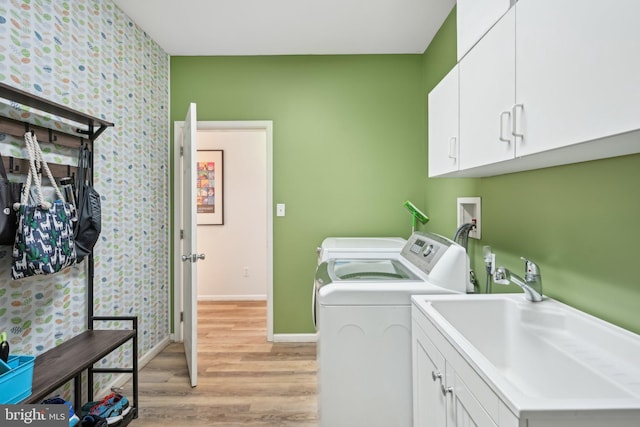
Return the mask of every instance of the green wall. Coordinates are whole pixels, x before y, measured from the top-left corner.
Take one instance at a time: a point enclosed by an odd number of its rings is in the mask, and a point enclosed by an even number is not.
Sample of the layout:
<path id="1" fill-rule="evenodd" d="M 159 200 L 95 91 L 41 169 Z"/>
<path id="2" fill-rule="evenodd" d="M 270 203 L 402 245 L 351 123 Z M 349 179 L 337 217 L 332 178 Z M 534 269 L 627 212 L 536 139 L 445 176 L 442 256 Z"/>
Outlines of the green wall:
<path id="1" fill-rule="evenodd" d="M 482 240 L 471 245 L 474 266 L 484 287 L 484 268 L 481 251 L 483 245 L 490 245 L 497 254 L 497 262 L 521 274 L 525 268 L 519 256 L 530 257 L 541 266 L 545 294 L 640 334 L 640 275 L 636 265 L 640 260 L 640 228 L 636 224 L 640 210 L 640 154 L 480 179 L 427 179 L 425 187 L 425 208 L 431 216 L 430 227 L 432 231 L 448 234 L 455 225 L 456 198 L 463 196 L 482 196 Z M 423 56 L 426 93 L 452 68 L 456 60 L 456 31 L 454 11 Z M 494 284 L 494 291 L 520 291 Z"/>
<path id="2" fill-rule="evenodd" d="M 640 276 L 635 265 L 639 257 L 640 228 L 635 225 L 640 209 L 637 184 L 640 180 L 640 155 L 635 155 L 481 179 L 427 179 L 427 94 L 456 62 L 455 8 L 423 55 L 249 57 L 172 57 L 171 62 L 171 120 L 183 120 L 188 102 L 198 103 L 198 120 L 274 120 L 274 203 L 287 203 L 287 217 L 274 217 L 274 333 L 302 333 L 314 331 L 310 321 L 311 286 L 316 262 L 315 248 L 325 236 L 409 236 L 410 219 L 401 202 L 411 199 L 432 218 L 422 229 L 452 237 L 456 226 L 456 197 L 482 196 L 482 240 L 470 242 L 471 261 L 483 287 L 485 278 L 481 246 L 489 244 L 498 255 L 498 264 L 522 273 L 521 255 L 533 259 L 541 266 L 545 294 L 640 334 Z M 494 291 L 520 292 L 519 288 L 494 285 Z"/>
<path id="3" fill-rule="evenodd" d="M 183 120 L 189 101 L 198 104 L 198 120 L 273 120 L 274 203 L 286 203 L 286 217 L 274 217 L 274 333 L 307 333 L 313 331 L 310 312 L 312 284 L 316 265 L 316 248 L 326 236 L 409 236 L 411 219 L 402 205 L 407 198 L 422 206 L 425 170 L 424 107 L 422 60 L 420 55 L 376 55 L 370 56 L 190 57 L 172 57 L 171 62 L 171 121 Z"/>

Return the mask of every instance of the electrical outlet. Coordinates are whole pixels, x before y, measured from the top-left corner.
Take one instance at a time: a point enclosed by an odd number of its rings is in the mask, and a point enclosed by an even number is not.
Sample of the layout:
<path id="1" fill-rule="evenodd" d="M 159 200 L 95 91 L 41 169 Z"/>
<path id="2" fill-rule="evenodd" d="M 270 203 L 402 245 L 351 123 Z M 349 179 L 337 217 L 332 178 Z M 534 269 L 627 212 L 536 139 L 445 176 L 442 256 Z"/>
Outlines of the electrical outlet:
<path id="1" fill-rule="evenodd" d="M 243 277 L 249 277 L 249 268 L 247 267 L 243 267 L 242 272 Z"/>
<path id="2" fill-rule="evenodd" d="M 457 199 L 457 227 L 467 223 L 475 222 L 476 226 L 469 234 L 470 238 L 481 239 L 481 197 L 462 197 Z"/>
<path id="3" fill-rule="evenodd" d="M 283 217 L 285 216 L 285 204 L 281 203 L 280 203 L 276 205 L 276 216 Z"/>

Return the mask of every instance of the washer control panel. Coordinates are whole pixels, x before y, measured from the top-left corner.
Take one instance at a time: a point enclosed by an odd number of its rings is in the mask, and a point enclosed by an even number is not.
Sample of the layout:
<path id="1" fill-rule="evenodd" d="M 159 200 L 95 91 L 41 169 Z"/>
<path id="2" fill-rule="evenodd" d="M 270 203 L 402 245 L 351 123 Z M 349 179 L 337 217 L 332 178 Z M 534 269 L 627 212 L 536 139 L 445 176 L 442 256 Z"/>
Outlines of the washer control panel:
<path id="1" fill-rule="evenodd" d="M 441 257 L 453 242 L 439 235 L 414 232 L 403 249 L 402 255 L 423 271 L 429 274 Z"/>
<path id="2" fill-rule="evenodd" d="M 412 242 L 411 247 L 408 249 L 412 252 L 416 254 L 420 254 L 422 251 L 424 247 L 425 243 L 425 241 L 420 239 L 416 239 L 416 240 Z"/>

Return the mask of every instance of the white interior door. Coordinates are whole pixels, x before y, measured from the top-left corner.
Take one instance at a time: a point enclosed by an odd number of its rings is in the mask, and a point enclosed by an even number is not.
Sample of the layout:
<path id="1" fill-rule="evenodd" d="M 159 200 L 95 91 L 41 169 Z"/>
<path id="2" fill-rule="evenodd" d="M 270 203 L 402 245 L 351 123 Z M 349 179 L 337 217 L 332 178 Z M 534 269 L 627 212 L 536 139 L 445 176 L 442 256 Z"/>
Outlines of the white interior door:
<path id="1" fill-rule="evenodd" d="M 197 254 L 197 243 L 196 234 L 197 228 L 196 205 L 196 184 L 197 180 L 196 155 L 196 139 L 197 127 L 196 104 L 191 103 L 187 112 L 182 133 L 182 216 L 182 228 L 183 232 L 182 247 L 182 289 L 183 315 L 183 343 L 192 387 L 197 386 L 197 261 L 204 258 L 204 254 Z"/>
<path id="2" fill-rule="evenodd" d="M 289 334 L 284 335 L 285 339 L 275 336 L 273 330 L 273 214 L 274 210 L 273 201 L 273 121 L 212 121 L 198 122 L 195 113 L 191 113 L 190 127 L 199 131 L 216 130 L 248 130 L 252 129 L 261 130 L 266 130 L 266 200 L 265 215 L 267 227 L 267 259 L 266 263 L 267 297 L 267 341 L 290 341 Z M 175 342 L 184 342 L 183 335 L 187 334 L 179 313 L 184 312 L 183 269 L 188 263 L 180 261 L 183 254 L 195 253 L 196 244 L 195 237 L 192 243 L 193 252 L 183 252 L 183 240 L 180 232 L 184 229 L 182 216 L 185 216 L 183 207 L 194 206 L 191 202 L 185 202 L 187 196 L 183 193 L 183 181 L 185 181 L 183 170 L 184 157 L 180 153 L 182 148 L 184 152 L 183 136 L 185 133 L 186 123 L 177 120 L 174 124 L 174 146 L 173 161 L 174 167 L 172 173 L 175 185 L 172 197 L 174 201 L 174 213 L 175 225 L 173 229 L 174 255 L 173 263 L 174 267 L 173 274 L 175 287 L 174 294 L 174 318 L 173 329 Z M 315 341 L 315 334 L 310 334 L 306 337 L 296 336 L 295 340 Z M 197 286 L 192 285 L 192 292 L 189 296 L 190 300 L 197 299 Z M 192 326 L 189 333 L 195 333 L 196 329 Z M 197 228 L 196 222 L 192 222 L 192 226 Z M 200 145 L 204 141 L 198 141 Z M 199 144 L 196 148 L 202 148 Z M 205 247 L 205 252 L 209 254 Z M 195 302 L 191 305 L 195 307 Z"/>

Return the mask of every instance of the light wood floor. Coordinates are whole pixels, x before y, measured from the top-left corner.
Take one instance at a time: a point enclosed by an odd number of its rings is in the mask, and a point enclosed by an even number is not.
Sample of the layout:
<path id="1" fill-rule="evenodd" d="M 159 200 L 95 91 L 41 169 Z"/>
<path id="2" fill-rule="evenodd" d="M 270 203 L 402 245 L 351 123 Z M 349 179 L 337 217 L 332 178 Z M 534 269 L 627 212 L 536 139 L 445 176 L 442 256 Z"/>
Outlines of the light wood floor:
<path id="1" fill-rule="evenodd" d="M 141 370 L 139 379 L 140 417 L 130 424 L 135 427 L 168 425 L 177 426 L 286 426 L 317 427 L 316 368 L 315 344 L 270 343 L 266 341 L 266 304 L 262 302 L 200 302 L 198 308 L 198 387 L 190 388 L 183 349 L 180 343 L 171 344 Z"/>

